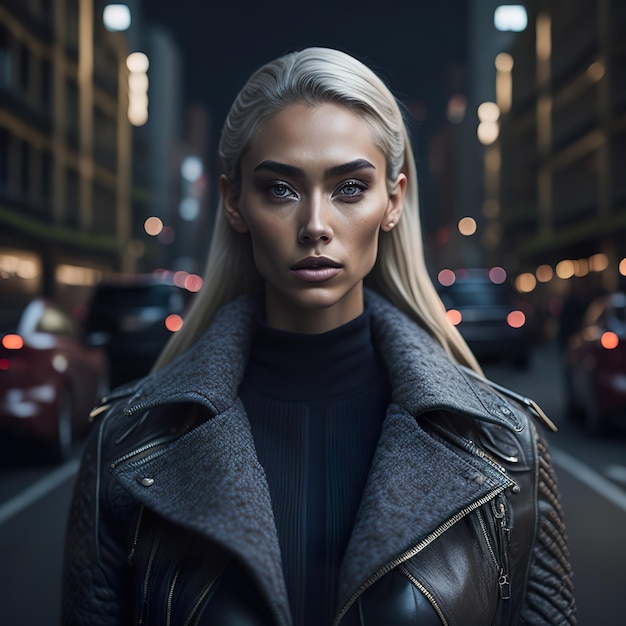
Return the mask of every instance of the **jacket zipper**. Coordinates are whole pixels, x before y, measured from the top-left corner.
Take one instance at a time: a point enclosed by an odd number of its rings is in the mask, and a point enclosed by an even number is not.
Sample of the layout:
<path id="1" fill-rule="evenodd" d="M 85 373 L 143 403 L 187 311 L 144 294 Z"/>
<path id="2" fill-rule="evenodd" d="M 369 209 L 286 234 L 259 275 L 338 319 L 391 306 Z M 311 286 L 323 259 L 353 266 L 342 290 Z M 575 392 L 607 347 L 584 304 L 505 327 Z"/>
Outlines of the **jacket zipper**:
<path id="1" fill-rule="evenodd" d="M 137 521 L 135 528 L 131 549 L 127 557 L 129 565 L 132 564 L 132 560 L 133 560 L 139 535 L 140 527 L 142 520 L 145 507 L 142 503 L 139 509 Z"/>
<path id="2" fill-rule="evenodd" d="M 497 508 L 494 501 L 491 503 L 497 526 L 500 551 L 502 558 L 502 564 L 497 558 L 487 532 L 484 519 L 480 511 L 477 511 L 480 524 L 490 553 L 499 572 L 500 597 L 504 600 L 511 598 L 511 591 L 508 560 L 510 533 L 506 518 L 506 500 L 503 493 L 499 493 L 497 499 Z M 514 493 L 518 493 L 520 489 L 519 485 L 512 480 L 506 469 L 489 456 L 478 446 L 472 440 L 466 439 L 438 425 L 434 425 L 436 429 L 447 436 L 473 454 L 477 456 L 508 477 L 513 483 L 511 488 Z"/>
<path id="3" fill-rule="evenodd" d="M 178 567 L 174 575 L 170 588 L 168 595 L 167 601 L 166 616 L 166 626 L 171 626 L 172 607 L 173 601 L 173 597 L 175 586 L 177 582 L 178 577 L 180 573 L 180 567 Z"/>
<path id="4" fill-rule="evenodd" d="M 448 626 L 448 623 L 437 601 L 431 592 L 412 575 L 404 565 L 398 567 L 411 582 L 428 600 L 431 604 L 441 620 L 443 626 Z"/>
<path id="5" fill-rule="evenodd" d="M 496 556 L 495 551 L 492 544 L 484 517 L 482 512 L 479 508 L 476 512 L 480 527 L 492 561 L 493 561 L 495 567 L 500 571 L 501 565 L 498 560 Z"/>
<path id="6" fill-rule="evenodd" d="M 124 408 L 123 412 L 127 417 L 131 417 L 138 412 L 149 409 L 168 404 L 173 404 L 179 402 L 183 402 L 187 403 L 191 400 L 196 402 L 208 408 L 215 415 L 217 415 L 218 411 L 214 404 L 208 400 L 208 398 L 201 394 L 194 392 L 188 392 L 186 393 L 178 393 L 167 398 L 168 399 L 157 401 L 143 401 L 129 407 Z"/>
<path id="7" fill-rule="evenodd" d="M 507 520 L 507 509 L 505 499 L 501 493 L 492 505 L 497 525 L 500 544 L 500 551 L 502 555 L 503 562 L 501 566 L 499 579 L 500 593 L 501 600 L 507 600 L 511 598 L 511 587 L 509 575 L 509 567 L 508 558 L 510 539 L 510 530 Z"/>
<path id="8" fill-rule="evenodd" d="M 183 626 L 189 626 L 196 615 L 196 614 L 204 602 L 211 589 L 215 583 L 224 571 L 228 564 L 228 560 L 224 565 L 214 577 L 206 584 L 185 621 Z"/>
<path id="9" fill-rule="evenodd" d="M 496 522 L 500 552 L 502 556 L 502 562 L 498 561 L 495 551 L 492 545 L 483 515 L 481 511 L 477 509 L 477 515 L 481 528 L 482 533 L 488 548 L 489 553 L 499 573 L 498 582 L 500 593 L 500 599 L 505 600 L 510 599 L 511 595 L 508 562 L 508 553 L 509 549 L 508 540 L 505 536 L 509 531 L 503 518 L 505 509 L 503 507 L 501 515 L 494 512 L 496 518 Z M 500 505 L 504 507 L 504 503 Z"/>
<path id="10" fill-rule="evenodd" d="M 509 575 L 509 564 L 508 559 L 509 553 L 510 531 L 507 520 L 507 515 L 506 499 L 502 491 L 491 504 L 496 521 L 500 551 L 502 558 L 502 564 L 498 560 L 489 540 L 482 515 L 478 515 L 489 550 L 500 573 L 499 578 L 500 596 L 503 601 L 511 598 L 511 587 Z M 435 428 L 444 433 L 459 445 L 476 455 L 508 477 L 513 483 L 511 488 L 514 493 L 519 493 L 520 489 L 519 485 L 512 480 L 504 467 L 500 465 L 471 440 L 466 439 L 435 424 Z"/>
<path id="11" fill-rule="evenodd" d="M 143 602 L 142 613 L 138 623 L 143 625 L 144 615 L 145 617 L 148 601 L 148 594 L 154 561 L 160 541 L 160 533 L 154 540 L 148 562 L 144 578 L 143 589 Z"/>
<path id="12" fill-rule="evenodd" d="M 488 455 L 473 441 L 460 436 L 437 424 L 431 423 L 431 426 L 441 434 L 455 443 L 455 444 L 481 459 L 502 474 L 506 476 L 512 483 L 511 488 L 514 493 L 518 493 L 520 489 L 518 484 L 510 477 L 505 467 L 501 465 Z"/>
<path id="13" fill-rule="evenodd" d="M 177 437 L 163 436 L 133 450 L 114 460 L 110 465 L 110 469 L 115 469 L 120 464 L 134 457 L 142 454 L 172 441 Z"/>
<path id="14" fill-rule="evenodd" d="M 478 500 L 462 509 L 456 514 L 450 518 L 436 529 L 424 539 L 417 544 L 394 559 L 375 573 L 361 585 L 336 615 L 333 626 L 337 626 L 341 621 L 349 609 L 356 600 L 364 591 L 390 571 L 397 567 L 405 561 L 415 556 L 460 520 L 477 508 L 487 503 L 508 487 L 504 486 L 493 490 Z"/>

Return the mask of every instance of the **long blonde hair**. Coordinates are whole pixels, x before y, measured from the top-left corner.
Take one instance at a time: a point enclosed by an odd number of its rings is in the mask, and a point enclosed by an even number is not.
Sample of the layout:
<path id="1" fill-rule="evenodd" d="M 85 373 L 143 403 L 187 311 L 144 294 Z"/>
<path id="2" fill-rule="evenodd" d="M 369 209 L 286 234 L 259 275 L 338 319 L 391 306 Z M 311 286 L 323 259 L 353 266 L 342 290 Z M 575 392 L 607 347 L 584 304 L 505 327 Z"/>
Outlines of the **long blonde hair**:
<path id="1" fill-rule="evenodd" d="M 377 261 L 366 281 L 367 286 L 381 294 L 430 332 L 454 360 L 481 373 L 480 366 L 459 333 L 446 319 L 444 308 L 428 274 L 424 258 L 419 212 L 416 166 L 409 136 L 398 102 L 382 80 L 369 68 L 348 54 L 332 49 L 314 47 L 288 54 L 263 66 L 253 74 L 238 95 L 231 107 L 223 128 L 219 148 L 222 171 L 235 187 L 239 184 L 241 159 L 259 126 L 285 107 L 297 103 L 336 103 L 358 113 L 369 123 L 373 140 L 385 155 L 388 181 L 394 181 L 401 171 L 407 176 L 404 210 L 400 221 L 392 231 L 381 235 Z M 218 309 L 241 294 L 260 288 L 261 282 L 253 260 L 249 235 L 235 232 L 224 217 L 223 199 L 220 197 L 202 288 L 196 296 L 183 328 L 170 339 L 153 368 L 159 369 L 193 345 L 207 327 Z"/>

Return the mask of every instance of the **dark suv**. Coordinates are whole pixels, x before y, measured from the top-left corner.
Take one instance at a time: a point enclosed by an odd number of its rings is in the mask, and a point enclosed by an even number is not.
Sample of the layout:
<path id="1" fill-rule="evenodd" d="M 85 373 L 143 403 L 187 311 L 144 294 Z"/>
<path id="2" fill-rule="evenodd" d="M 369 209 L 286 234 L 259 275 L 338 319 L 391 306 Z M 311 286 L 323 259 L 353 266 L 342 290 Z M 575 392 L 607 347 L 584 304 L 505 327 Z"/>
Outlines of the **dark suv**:
<path id="1" fill-rule="evenodd" d="M 141 274 L 132 276 L 123 275 L 105 280 L 96 286 L 86 317 L 85 328 L 91 344 L 104 346 L 108 352 L 111 388 L 141 377 L 149 372 L 156 358 L 173 332 L 182 324 L 182 318 L 190 303 L 192 292 L 178 286 L 172 280 L 159 275 Z"/>

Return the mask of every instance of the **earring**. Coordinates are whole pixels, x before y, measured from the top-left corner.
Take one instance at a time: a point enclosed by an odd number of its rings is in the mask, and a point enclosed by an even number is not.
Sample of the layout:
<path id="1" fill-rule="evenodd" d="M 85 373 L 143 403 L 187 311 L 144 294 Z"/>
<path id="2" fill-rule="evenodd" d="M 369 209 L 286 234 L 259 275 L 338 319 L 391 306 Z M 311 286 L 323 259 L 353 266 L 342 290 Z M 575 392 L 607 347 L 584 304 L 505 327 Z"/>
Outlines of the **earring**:
<path id="1" fill-rule="evenodd" d="M 392 230 L 395 225 L 396 224 L 392 221 L 388 222 L 388 226 L 387 224 L 389 230 Z"/>

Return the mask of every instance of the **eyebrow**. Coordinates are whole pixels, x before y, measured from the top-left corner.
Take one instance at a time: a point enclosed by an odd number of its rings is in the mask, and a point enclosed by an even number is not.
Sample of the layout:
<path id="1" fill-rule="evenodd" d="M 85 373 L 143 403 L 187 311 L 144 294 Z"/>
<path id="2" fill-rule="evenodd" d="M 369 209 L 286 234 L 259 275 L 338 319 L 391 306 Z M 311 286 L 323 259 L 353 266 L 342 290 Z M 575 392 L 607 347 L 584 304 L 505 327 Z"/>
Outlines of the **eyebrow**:
<path id="1" fill-rule="evenodd" d="M 365 159 L 360 158 L 343 164 L 330 167 L 324 171 L 324 178 L 327 179 L 347 174 L 362 169 L 376 169 L 372 163 Z M 254 172 L 268 170 L 283 175 L 298 178 L 305 178 L 306 175 L 303 169 L 290 165 L 270 160 L 265 160 L 260 163 L 254 168 Z"/>

